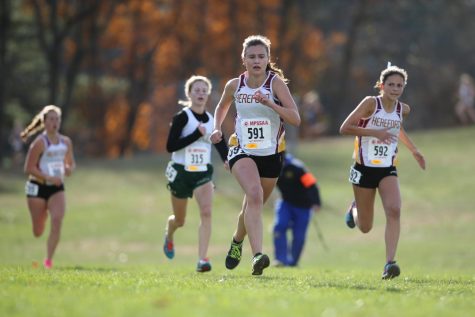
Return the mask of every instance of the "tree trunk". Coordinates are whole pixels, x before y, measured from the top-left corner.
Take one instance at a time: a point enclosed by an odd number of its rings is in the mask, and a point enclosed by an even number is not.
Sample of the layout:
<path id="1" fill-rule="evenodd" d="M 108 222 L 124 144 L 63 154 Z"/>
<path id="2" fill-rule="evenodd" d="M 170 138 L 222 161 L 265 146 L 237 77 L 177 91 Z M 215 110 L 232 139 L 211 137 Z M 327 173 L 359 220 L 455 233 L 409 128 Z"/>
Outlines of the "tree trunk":
<path id="1" fill-rule="evenodd" d="M 339 90 L 334 93 L 336 107 L 330 107 L 329 110 L 333 119 L 330 128 L 330 132 L 338 131 L 340 124 L 348 114 L 349 102 L 348 96 L 351 96 L 350 90 L 351 72 L 353 61 L 355 48 L 358 42 L 358 33 L 361 27 L 366 22 L 368 0 L 359 0 L 354 14 L 351 21 L 347 35 L 348 40 L 344 48 L 339 75 L 338 81 L 340 85 L 336 85 Z"/>
<path id="2" fill-rule="evenodd" d="M 11 18 L 11 5 L 10 0 L 4 0 L 0 2 L 0 73 L 3 78 L 0 82 L 0 167 L 3 160 L 5 149 L 7 145 L 6 120 L 5 114 L 6 96 L 6 80 L 3 80 L 9 78 L 9 69 L 7 61 L 7 51 L 8 33 L 10 28 Z"/>

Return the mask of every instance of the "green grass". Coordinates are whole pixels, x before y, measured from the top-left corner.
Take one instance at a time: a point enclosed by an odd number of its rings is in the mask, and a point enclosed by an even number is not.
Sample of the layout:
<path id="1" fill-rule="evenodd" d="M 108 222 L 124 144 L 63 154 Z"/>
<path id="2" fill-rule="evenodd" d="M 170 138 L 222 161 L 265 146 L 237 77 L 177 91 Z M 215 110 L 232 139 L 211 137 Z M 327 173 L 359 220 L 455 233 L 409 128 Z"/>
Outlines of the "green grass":
<path id="1" fill-rule="evenodd" d="M 232 272 L 224 269 L 224 261 L 242 198 L 241 190 L 233 178 L 217 164 L 212 240 L 209 254 L 213 265 L 213 272 L 202 274 L 194 273 L 197 257 L 196 245 L 198 218 L 196 203 L 190 200 L 186 226 L 176 233 L 176 258 L 172 261 L 167 260 L 161 250 L 165 222 L 170 212 L 170 200 L 163 173 L 168 156 L 150 156 L 112 161 L 80 160 L 77 172 L 67 183 L 67 214 L 64 221 L 62 238 L 55 257 L 55 268 L 51 271 L 33 267 L 32 263 L 41 262 L 44 256 L 47 234 L 38 239 L 33 238 L 29 216 L 23 194 L 24 176 L 18 171 L 0 171 L 0 316 L 334 316 L 470 316 L 474 315 L 475 255 L 473 244 L 475 233 L 473 159 L 475 155 L 474 128 L 409 133 L 426 157 L 428 169 L 422 172 L 406 148 L 402 145 L 399 172 L 403 202 L 401 238 L 397 258 L 402 270 L 402 276 L 392 281 L 380 281 L 384 260 L 384 220 L 380 200 L 376 204 L 375 226 L 366 236 L 344 226 L 343 216 L 353 193 L 346 177 L 351 160 L 352 139 L 340 137 L 299 144 L 298 154 L 318 177 L 324 206 L 316 218 L 329 250 L 323 248 L 313 224 L 309 229 L 307 242 L 299 269 L 267 269 L 261 277 L 251 277 L 249 244 L 246 240 L 242 264 Z M 264 249 L 271 255 L 272 202 L 274 195 L 264 210 Z"/>

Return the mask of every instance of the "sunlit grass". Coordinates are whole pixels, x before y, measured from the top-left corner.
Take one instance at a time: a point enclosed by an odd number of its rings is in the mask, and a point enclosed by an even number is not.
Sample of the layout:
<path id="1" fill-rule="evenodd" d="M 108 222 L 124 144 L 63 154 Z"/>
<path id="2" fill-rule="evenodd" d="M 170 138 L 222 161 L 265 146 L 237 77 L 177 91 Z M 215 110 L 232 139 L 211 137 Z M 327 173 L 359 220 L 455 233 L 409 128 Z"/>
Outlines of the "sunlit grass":
<path id="1" fill-rule="evenodd" d="M 233 272 L 224 269 L 224 261 L 243 195 L 235 180 L 217 163 L 216 168 L 216 191 L 213 214 L 213 233 L 209 253 L 213 266 L 211 273 L 199 274 L 194 271 L 197 259 L 197 226 L 199 221 L 195 202 L 190 200 L 186 225 L 176 235 L 176 258 L 172 261 L 165 258 L 161 251 L 165 222 L 170 212 L 170 200 L 163 173 L 168 156 L 149 156 L 113 161 L 79 161 L 77 172 L 66 184 L 68 206 L 61 241 L 55 257 L 55 267 L 51 272 L 40 268 L 45 251 L 46 235 L 36 240 L 31 233 L 31 225 L 23 193 L 24 177 L 20 172 L 0 171 L 0 316 L 337 316 L 471 316 L 475 310 L 474 292 L 475 274 L 473 244 L 475 237 L 474 191 L 472 170 L 475 153 L 474 128 L 423 132 L 410 134 L 427 159 L 428 170 L 422 172 L 408 151 L 402 145 L 399 172 L 403 201 L 401 238 L 397 259 L 403 274 L 397 279 L 385 282 L 380 279 L 384 263 L 384 218 L 378 197 L 374 229 L 366 235 L 344 227 L 343 216 L 352 194 L 347 175 L 351 160 L 352 138 L 335 138 L 299 144 L 298 154 L 316 175 L 320 184 L 324 207 L 315 219 L 328 247 L 326 251 L 317 235 L 317 227 L 311 224 L 303 256 L 298 269 L 268 268 L 261 277 L 251 277 L 250 248 L 246 240 L 242 263 Z M 264 250 L 272 256 L 272 202 L 274 196 L 264 210 Z"/>

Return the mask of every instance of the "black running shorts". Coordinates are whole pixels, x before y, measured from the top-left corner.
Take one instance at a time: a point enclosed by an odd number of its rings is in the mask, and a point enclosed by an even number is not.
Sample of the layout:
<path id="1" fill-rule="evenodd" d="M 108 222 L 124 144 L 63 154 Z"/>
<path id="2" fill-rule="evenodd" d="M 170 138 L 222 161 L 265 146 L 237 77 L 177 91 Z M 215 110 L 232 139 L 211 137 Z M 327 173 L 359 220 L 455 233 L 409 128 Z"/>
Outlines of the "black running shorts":
<path id="1" fill-rule="evenodd" d="M 233 146 L 229 148 L 228 156 L 228 160 L 231 171 L 233 166 L 239 159 L 245 158 L 250 158 L 256 163 L 258 170 L 260 178 L 278 178 L 281 172 L 283 164 L 283 152 L 267 156 L 257 156 L 248 154 L 243 151 L 238 144 L 238 146 Z"/>
<path id="2" fill-rule="evenodd" d="M 356 163 L 350 168 L 349 182 L 357 186 L 365 188 L 378 188 L 380 181 L 384 178 L 389 176 L 393 176 L 397 177 L 397 170 L 395 166 L 385 167 L 369 167 Z"/>

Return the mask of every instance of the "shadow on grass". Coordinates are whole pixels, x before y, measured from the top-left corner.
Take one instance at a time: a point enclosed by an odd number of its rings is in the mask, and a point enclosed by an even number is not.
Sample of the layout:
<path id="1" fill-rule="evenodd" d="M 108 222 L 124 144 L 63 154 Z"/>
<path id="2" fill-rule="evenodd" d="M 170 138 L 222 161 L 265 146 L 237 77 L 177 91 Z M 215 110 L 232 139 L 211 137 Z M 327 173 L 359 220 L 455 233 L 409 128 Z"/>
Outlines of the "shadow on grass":
<path id="1" fill-rule="evenodd" d="M 249 275 L 237 274 L 236 275 L 232 274 L 225 274 L 220 276 L 216 276 L 217 279 L 218 277 L 218 282 L 244 282 L 255 281 L 270 282 L 275 281 L 290 282 L 295 281 L 295 277 L 286 276 L 266 275 L 254 276 L 250 274 Z"/>
<path id="2" fill-rule="evenodd" d="M 278 283 L 282 284 L 293 285 L 297 287 L 303 287 L 319 289 L 330 289 L 328 288 L 343 290 L 376 291 L 380 292 L 383 291 L 394 293 L 402 293 L 404 290 L 395 286 L 391 286 L 391 281 L 382 281 L 375 284 L 361 283 L 355 283 L 347 280 L 339 282 L 340 281 L 332 281 L 326 280 L 316 281 L 313 279 L 297 281 L 296 280 L 295 276 L 275 275 L 276 274 L 269 275 L 255 276 L 238 274 L 234 275 L 229 275 L 225 274 L 220 277 L 217 277 L 219 283 L 239 284 L 245 284 L 250 282 L 259 283 L 265 283 L 270 285 Z"/>
<path id="3" fill-rule="evenodd" d="M 344 289 L 353 290 L 374 291 L 380 291 L 382 290 L 381 286 L 375 286 L 364 284 L 348 284 L 348 282 L 334 282 L 322 281 L 324 282 L 314 283 L 309 283 L 309 287 L 310 286 L 314 288 L 325 288 Z M 398 292 L 396 293 L 402 292 L 402 290 L 394 287 L 388 287 L 384 289 L 389 292 Z"/>
<path id="4" fill-rule="evenodd" d="M 118 272 L 123 271 L 116 268 L 98 267 L 93 267 L 75 266 L 67 267 L 62 266 L 64 267 L 58 267 L 54 268 L 54 270 L 63 271 L 76 271 L 95 272 Z"/>
<path id="5" fill-rule="evenodd" d="M 408 283 L 420 285 L 429 285 L 434 286 L 432 285 L 445 286 L 455 285 L 458 286 L 471 286 L 471 287 L 475 286 L 475 281 L 471 280 L 469 275 L 467 279 L 451 279 L 450 277 L 438 279 L 433 279 L 429 277 L 425 278 L 407 278 L 405 281 Z"/>

